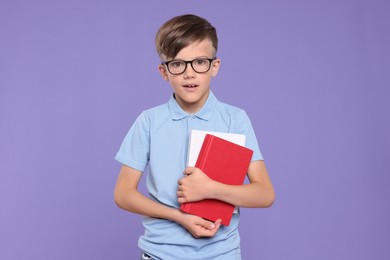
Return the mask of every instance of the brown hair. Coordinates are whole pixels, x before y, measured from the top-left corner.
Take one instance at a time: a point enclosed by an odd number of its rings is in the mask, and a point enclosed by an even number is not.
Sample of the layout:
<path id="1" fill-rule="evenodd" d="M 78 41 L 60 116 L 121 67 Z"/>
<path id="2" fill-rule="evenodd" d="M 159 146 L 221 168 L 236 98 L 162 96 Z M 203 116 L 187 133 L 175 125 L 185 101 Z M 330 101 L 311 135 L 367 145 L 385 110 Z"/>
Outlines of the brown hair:
<path id="1" fill-rule="evenodd" d="M 157 51 L 161 59 L 166 58 L 174 58 L 182 49 L 195 42 L 210 39 L 215 53 L 217 52 L 218 40 L 216 30 L 207 20 L 198 16 L 190 14 L 183 15 L 174 17 L 163 24 L 157 32 L 155 42 Z"/>

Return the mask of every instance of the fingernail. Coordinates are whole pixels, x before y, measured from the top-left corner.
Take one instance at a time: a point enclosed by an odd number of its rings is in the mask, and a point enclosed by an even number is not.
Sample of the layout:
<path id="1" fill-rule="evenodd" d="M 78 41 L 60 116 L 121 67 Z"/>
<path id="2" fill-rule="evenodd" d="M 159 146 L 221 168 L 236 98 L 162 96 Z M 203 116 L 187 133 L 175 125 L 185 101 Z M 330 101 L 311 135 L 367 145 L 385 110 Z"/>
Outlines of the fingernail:
<path id="1" fill-rule="evenodd" d="M 214 229 L 215 228 L 215 224 L 211 224 L 210 227 L 210 229 Z"/>

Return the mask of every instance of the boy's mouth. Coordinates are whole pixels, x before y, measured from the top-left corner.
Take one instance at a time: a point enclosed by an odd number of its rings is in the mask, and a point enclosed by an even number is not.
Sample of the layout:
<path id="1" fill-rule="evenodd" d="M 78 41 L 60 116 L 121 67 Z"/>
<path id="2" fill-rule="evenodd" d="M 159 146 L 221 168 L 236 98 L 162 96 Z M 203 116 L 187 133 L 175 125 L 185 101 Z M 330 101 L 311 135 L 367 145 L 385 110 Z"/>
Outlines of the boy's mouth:
<path id="1" fill-rule="evenodd" d="M 198 86 L 199 85 L 191 84 L 187 84 L 189 85 L 185 85 L 182 87 L 190 88 L 194 88 Z"/>

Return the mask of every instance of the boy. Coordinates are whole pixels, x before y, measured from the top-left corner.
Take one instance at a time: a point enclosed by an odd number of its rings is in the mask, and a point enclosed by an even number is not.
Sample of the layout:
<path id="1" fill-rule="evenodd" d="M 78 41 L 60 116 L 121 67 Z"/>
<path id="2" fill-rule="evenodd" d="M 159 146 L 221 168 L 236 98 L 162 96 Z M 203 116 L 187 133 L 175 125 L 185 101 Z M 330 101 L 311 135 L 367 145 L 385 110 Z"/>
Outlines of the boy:
<path id="1" fill-rule="evenodd" d="M 116 157 L 123 165 L 120 172 L 115 190 L 115 201 L 120 208 L 145 216 L 143 223 L 146 232 L 139 239 L 139 247 L 143 250 L 142 259 L 224 259 L 241 259 L 240 246 L 240 239 L 238 231 L 239 213 L 233 215 L 230 226 L 221 226 L 219 219 L 214 223 L 193 215 L 185 214 L 178 209 L 181 203 L 203 200 L 209 198 L 221 200 L 240 207 L 270 207 L 274 199 L 274 191 L 259 149 L 256 138 L 249 119 L 243 110 L 218 101 L 210 89 L 211 78 L 217 75 L 221 60 L 216 57 L 218 42 L 216 30 L 206 19 L 193 15 L 185 15 L 172 18 L 163 25 L 156 34 L 156 47 L 162 63 L 157 67 L 163 79 L 169 82 L 174 93 L 168 102 L 145 111 L 138 117 L 127 134 Z M 212 180 L 198 168 L 186 166 L 188 137 L 190 129 L 237 133 L 246 135 L 246 146 L 254 151 L 247 175 L 250 183 L 236 186 L 222 184 Z M 140 178 L 147 165 L 151 168 L 146 180 L 149 197 L 142 195 L 137 189 Z"/>

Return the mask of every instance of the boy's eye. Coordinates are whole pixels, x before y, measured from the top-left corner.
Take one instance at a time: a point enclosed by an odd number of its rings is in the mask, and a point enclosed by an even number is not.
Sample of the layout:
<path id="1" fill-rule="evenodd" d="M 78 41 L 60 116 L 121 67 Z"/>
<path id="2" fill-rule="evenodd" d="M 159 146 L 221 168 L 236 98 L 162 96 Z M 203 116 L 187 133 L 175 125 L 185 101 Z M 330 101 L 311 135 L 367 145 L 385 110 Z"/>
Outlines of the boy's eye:
<path id="1" fill-rule="evenodd" d="M 202 65 L 206 64 L 207 60 L 203 59 L 198 59 L 193 62 L 197 65 Z"/>
<path id="2" fill-rule="evenodd" d="M 180 68 L 178 67 L 184 66 L 184 62 L 180 61 L 174 61 L 170 63 L 170 66 L 174 68 Z"/>

